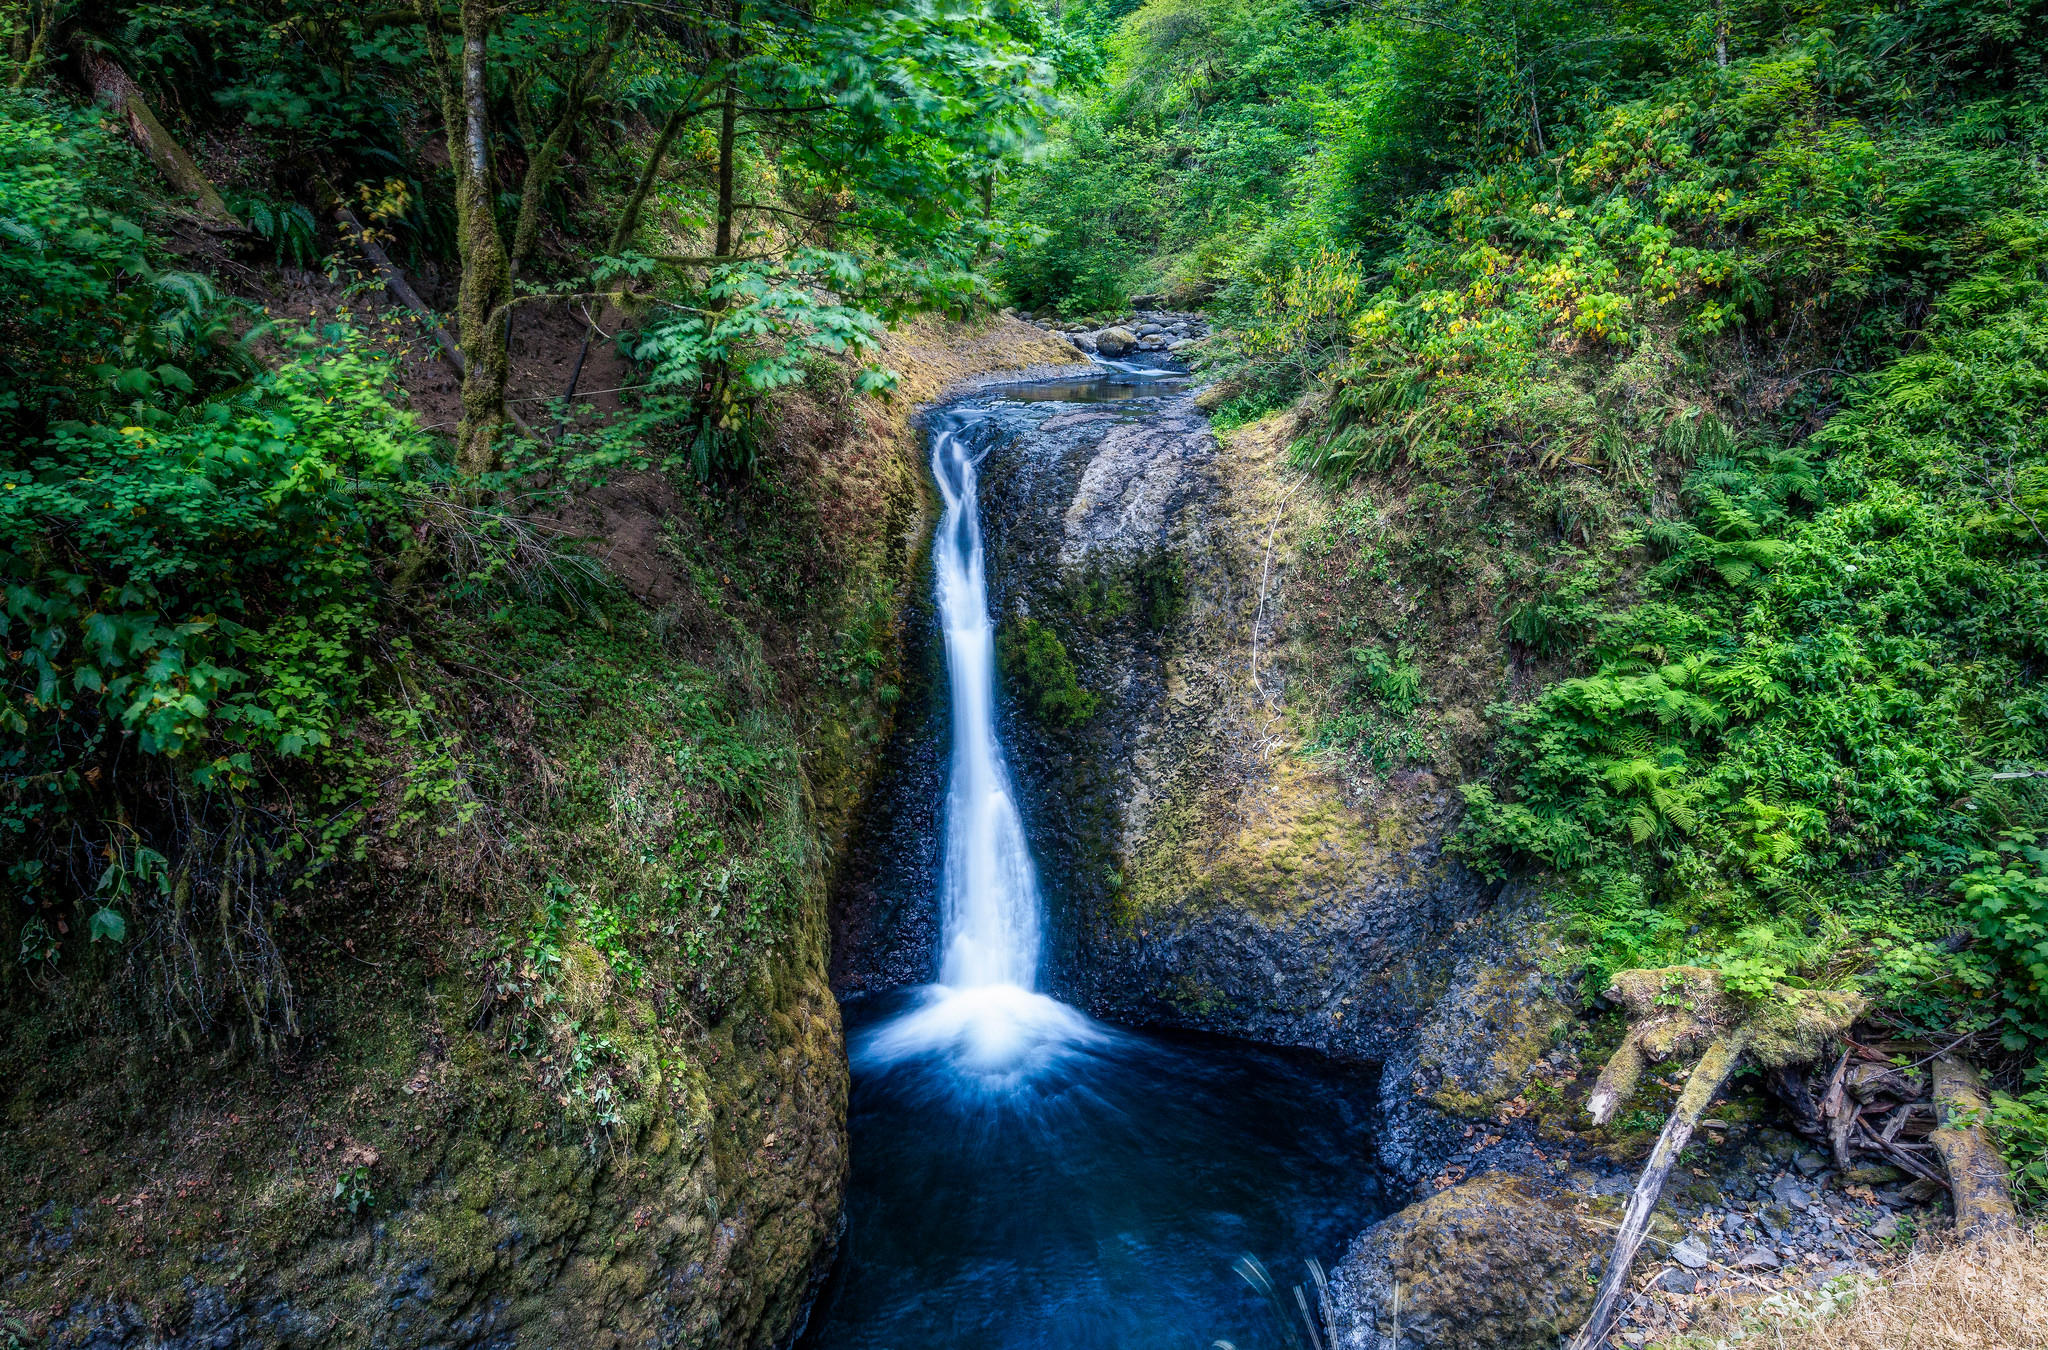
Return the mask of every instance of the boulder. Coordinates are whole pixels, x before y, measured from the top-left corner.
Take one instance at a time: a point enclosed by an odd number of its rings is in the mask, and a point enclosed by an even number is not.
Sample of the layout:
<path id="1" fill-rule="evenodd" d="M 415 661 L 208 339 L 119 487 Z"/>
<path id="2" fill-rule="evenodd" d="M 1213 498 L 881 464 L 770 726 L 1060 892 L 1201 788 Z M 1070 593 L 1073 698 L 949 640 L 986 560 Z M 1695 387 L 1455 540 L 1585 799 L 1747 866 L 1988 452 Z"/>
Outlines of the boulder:
<path id="1" fill-rule="evenodd" d="M 1588 1277 L 1607 1245 L 1607 1233 L 1565 1198 L 1538 1195 L 1513 1176 L 1485 1173 L 1434 1195 L 1377 1224 L 1356 1241 L 1331 1277 L 1332 1346 L 1347 1350 L 1552 1350 L 1561 1335 L 1577 1329 L 1591 1307 L 1593 1291 Z"/>
<path id="2" fill-rule="evenodd" d="M 1083 353 L 1094 354 L 1098 347 L 1096 335 L 1086 332 L 1076 332 L 1069 335 L 1069 341 Z"/>
<path id="3" fill-rule="evenodd" d="M 1164 331 L 1163 326 L 1154 322 L 1148 322 L 1138 325 L 1134 331 L 1140 338 L 1157 334 Z"/>
<path id="4" fill-rule="evenodd" d="M 1111 357 L 1120 357 L 1132 350 L 1137 344 L 1138 339 L 1127 327 L 1115 326 L 1103 330 L 1096 335 L 1096 341 L 1101 354 Z"/>

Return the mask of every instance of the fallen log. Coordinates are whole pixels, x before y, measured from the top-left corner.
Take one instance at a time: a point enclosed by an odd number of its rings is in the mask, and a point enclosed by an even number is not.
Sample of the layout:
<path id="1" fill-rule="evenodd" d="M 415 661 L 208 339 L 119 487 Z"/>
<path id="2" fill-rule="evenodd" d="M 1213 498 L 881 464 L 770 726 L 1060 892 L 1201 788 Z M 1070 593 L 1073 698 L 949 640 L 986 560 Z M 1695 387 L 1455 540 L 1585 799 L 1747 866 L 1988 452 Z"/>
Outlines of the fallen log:
<path id="1" fill-rule="evenodd" d="M 1632 1194 L 1617 1234 L 1614 1253 L 1603 1277 L 1592 1313 L 1574 1344 L 1574 1350 L 1589 1350 L 1603 1342 L 1622 1295 L 1627 1292 L 1626 1276 L 1649 1231 L 1652 1216 L 1668 1175 L 1688 1141 L 1707 1105 L 1729 1077 L 1738 1062 L 1746 1037 L 1739 1031 L 1711 1042 L 1688 1078 Z"/>
<path id="2" fill-rule="evenodd" d="M 347 206 L 336 204 L 334 218 L 344 237 L 355 244 L 394 300 L 412 312 L 433 339 L 442 356 L 459 380 L 467 378 L 467 363 L 459 345 L 434 312 L 410 285 L 401 271 L 377 241 L 374 232 L 364 227 Z M 533 428 L 509 402 L 505 408 L 506 416 L 523 435 L 535 439 Z"/>
<path id="3" fill-rule="evenodd" d="M 180 143 L 164 128 L 125 69 L 104 53 L 88 47 L 81 54 L 81 64 L 97 101 L 124 118 L 131 135 L 177 192 L 195 201 L 198 216 L 209 223 L 237 231 L 244 228 L 205 173 Z"/>
<path id="4" fill-rule="evenodd" d="M 1745 1053 L 1765 1069 L 1817 1059 L 1828 1041 L 1846 1030 L 1865 1006 L 1862 997 L 1844 991 L 1776 989 L 1772 995 L 1751 1003 L 1728 992 L 1716 973 L 1695 966 L 1620 972 L 1607 992 L 1633 1014 L 1630 1030 L 1603 1070 L 1587 1105 L 1595 1124 L 1605 1124 L 1633 1092 L 1646 1061 L 1697 1048 L 1701 1051 L 1630 1198 L 1590 1316 L 1571 1344 L 1571 1350 L 1594 1350 L 1605 1341 L 1667 1177 L 1707 1107 Z"/>
<path id="5" fill-rule="evenodd" d="M 1942 1161 L 1952 1196 L 1958 1234 L 1966 1239 L 2015 1230 L 2018 1218 L 2011 1194 L 2009 1173 L 2003 1158 L 1986 1137 L 1982 1124 L 1989 1107 L 1980 1079 L 1968 1064 L 1943 1054 L 1934 1060 L 1934 1098 L 1938 1124 L 1929 1139 Z"/>
<path id="6" fill-rule="evenodd" d="M 427 306 L 379 244 L 373 233 L 362 225 L 349 208 L 339 205 L 335 211 L 335 219 L 345 237 L 355 244 L 376 273 L 387 292 L 400 304 L 412 311 L 432 337 L 458 378 L 466 378 L 466 362 L 458 345 L 431 308 Z"/>

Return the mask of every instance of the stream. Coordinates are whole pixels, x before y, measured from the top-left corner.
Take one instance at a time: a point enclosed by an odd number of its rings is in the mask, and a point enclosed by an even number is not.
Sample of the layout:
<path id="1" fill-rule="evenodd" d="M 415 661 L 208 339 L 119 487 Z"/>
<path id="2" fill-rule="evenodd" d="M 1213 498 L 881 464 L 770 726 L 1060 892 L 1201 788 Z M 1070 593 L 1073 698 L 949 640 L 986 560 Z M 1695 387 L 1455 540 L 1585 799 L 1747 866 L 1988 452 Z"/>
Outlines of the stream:
<path id="1" fill-rule="evenodd" d="M 936 890 L 940 923 L 935 982 L 849 1001 L 846 1014 L 854 1083 L 850 1114 L 852 1168 L 841 1256 L 811 1316 L 809 1350 L 921 1350 L 932 1347 L 1036 1347 L 1065 1350 L 1292 1346 L 1300 1331 L 1292 1293 L 1311 1259 L 1333 1266 L 1350 1240 L 1384 1212 L 1374 1173 L 1370 1078 L 1363 1071 L 1234 1042 L 1129 1029 L 1096 1022 L 1046 989 L 1041 966 L 1048 920 L 1016 782 L 1002 743 L 978 470 L 996 440 L 1034 434 L 1033 403 L 1115 403 L 1142 420 L 1182 385 L 1176 372 L 1105 362 L 1098 376 L 1003 387 L 935 412 L 930 421 L 931 468 L 944 504 L 931 551 L 951 713 Z M 1278 1309 L 1232 1268 L 1248 1255 L 1270 1267 L 1284 1307 Z"/>

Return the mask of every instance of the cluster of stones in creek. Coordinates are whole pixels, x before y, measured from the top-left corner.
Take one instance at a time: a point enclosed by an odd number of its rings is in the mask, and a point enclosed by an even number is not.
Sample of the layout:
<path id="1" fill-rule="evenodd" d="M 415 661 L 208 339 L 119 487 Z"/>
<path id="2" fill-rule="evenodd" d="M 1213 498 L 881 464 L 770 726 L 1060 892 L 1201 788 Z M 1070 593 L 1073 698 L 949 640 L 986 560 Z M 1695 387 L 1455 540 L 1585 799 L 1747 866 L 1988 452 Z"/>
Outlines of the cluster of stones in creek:
<path id="1" fill-rule="evenodd" d="M 1208 336 L 1208 324 L 1198 313 L 1145 307 L 1157 297 L 1136 297 L 1134 313 L 1113 318 L 1062 319 L 1048 311 L 1038 314 L 1006 308 L 1003 314 L 1031 323 L 1045 331 L 1062 334 L 1081 351 L 1114 359 L 1135 353 L 1181 353 Z"/>

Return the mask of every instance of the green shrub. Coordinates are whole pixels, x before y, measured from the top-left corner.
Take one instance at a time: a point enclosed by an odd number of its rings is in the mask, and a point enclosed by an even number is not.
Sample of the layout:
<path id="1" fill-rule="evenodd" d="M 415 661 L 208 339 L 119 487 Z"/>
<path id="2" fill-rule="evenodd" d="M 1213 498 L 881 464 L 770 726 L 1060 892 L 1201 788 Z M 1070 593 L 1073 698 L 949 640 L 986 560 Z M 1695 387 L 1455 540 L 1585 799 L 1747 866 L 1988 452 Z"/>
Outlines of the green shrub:
<path id="1" fill-rule="evenodd" d="M 1922 348 L 1866 382 L 1800 453 L 1729 456 L 1702 463 L 1687 492 L 1694 508 L 1640 604 L 1601 618 L 1587 642 L 1597 667 L 1521 706 L 1499 709 L 1505 732 L 1492 780 L 1469 787 L 1465 848 L 1497 869 L 1521 859 L 1556 871 L 1567 904 L 1581 915 L 1596 969 L 1687 961 L 1799 973 L 1878 945 L 1886 955 L 1872 976 L 1902 1008 L 1976 1030 L 1998 1026 L 2015 1049 L 2044 1040 L 2039 852 L 2023 832 L 1987 853 L 1976 807 L 1993 771 L 2039 765 L 2048 755 L 2048 701 L 2039 674 L 2048 651 L 2048 541 L 2026 525 L 2043 493 L 2048 440 L 2034 412 L 2048 396 L 2048 285 L 2040 273 L 2048 220 L 2006 213 L 1984 227 L 1995 250 L 1976 274 L 1952 287 L 1924 331 Z M 1953 953 L 1945 941 L 1962 924 L 1974 925 L 1978 945 Z"/>

